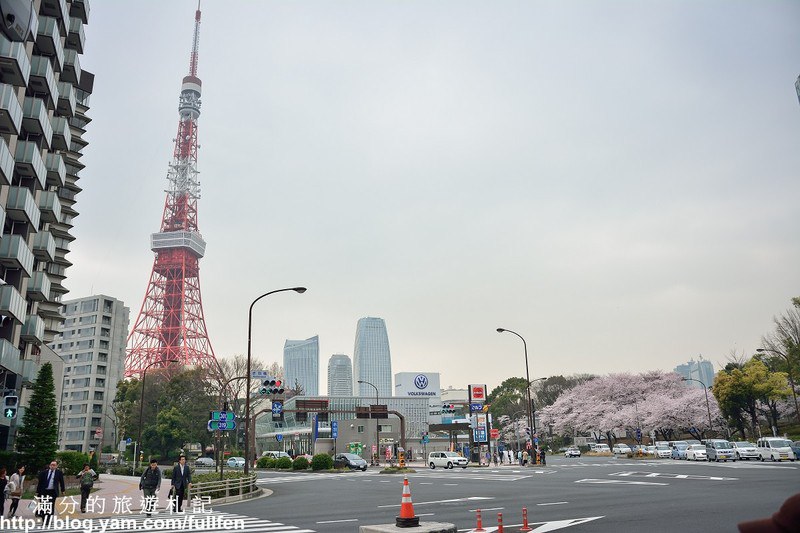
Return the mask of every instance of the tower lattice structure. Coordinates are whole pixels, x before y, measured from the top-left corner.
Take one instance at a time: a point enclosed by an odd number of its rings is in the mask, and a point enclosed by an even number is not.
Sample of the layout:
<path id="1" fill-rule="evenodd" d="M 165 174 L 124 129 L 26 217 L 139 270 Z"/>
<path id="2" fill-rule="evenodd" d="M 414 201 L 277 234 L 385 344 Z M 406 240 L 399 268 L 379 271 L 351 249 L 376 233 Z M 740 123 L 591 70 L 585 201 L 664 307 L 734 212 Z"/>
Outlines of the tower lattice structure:
<path id="1" fill-rule="evenodd" d="M 218 370 L 218 364 L 208 337 L 203 310 L 199 277 L 199 260 L 203 257 L 206 244 L 198 230 L 198 215 L 197 202 L 200 196 L 197 165 L 197 123 L 200 113 L 201 81 L 197 76 L 199 33 L 201 14 L 198 2 L 188 76 L 183 78 L 178 108 L 179 121 L 173 156 L 167 175 L 168 184 L 160 231 L 151 235 L 151 248 L 155 255 L 154 263 L 143 304 L 128 338 L 125 365 L 125 376 L 141 375 L 147 368 L 186 366 L 200 367 L 213 371 Z"/>

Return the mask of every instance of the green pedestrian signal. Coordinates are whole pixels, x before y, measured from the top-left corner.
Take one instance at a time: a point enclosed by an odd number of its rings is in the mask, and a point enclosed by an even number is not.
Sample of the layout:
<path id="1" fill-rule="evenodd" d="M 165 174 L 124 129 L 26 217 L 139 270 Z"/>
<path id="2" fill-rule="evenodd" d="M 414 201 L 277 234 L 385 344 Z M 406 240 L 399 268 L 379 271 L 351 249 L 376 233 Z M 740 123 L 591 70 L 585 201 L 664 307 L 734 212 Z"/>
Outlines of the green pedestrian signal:
<path id="1" fill-rule="evenodd" d="M 6 419 L 12 419 L 16 418 L 17 414 L 18 400 L 18 396 L 14 395 L 4 396 L 3 409 L 3 414 Z"/>

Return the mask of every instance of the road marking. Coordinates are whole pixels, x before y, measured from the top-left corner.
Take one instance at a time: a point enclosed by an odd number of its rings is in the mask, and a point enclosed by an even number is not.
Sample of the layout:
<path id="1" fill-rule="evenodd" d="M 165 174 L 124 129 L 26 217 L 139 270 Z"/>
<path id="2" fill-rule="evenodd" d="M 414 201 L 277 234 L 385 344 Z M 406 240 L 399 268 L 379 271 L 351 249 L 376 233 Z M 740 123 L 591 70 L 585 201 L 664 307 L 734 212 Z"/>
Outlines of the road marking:
<path id="1" fill-rule="evenodd" d="M 559 505 L 563 504 L 567 504 L 570 502 L 563 501 L 561 502 L 541 503 L 535 505 L 540 506 Z"/>
<path id="2" fill-rule="evenodd" d="M 356 522 L 359 520 L 357 519 L 342 519 L 338 520 L 322 521 L 315 522 L 318 524 L 328 524 L 335 523 L 352 522 Z"/>
<path id="3" fill-rule="evenodd" d="M 636 481 L 614 480 L 588 479 L 576 480 L 575 483 L 588 484 L 620 484 L 641 485 L 664 486 L 668 486 L 668 483 L 646 482 Z"/>
<path id="4" fill-rule="evenodd" d="M 193 521 L 185 524 L 183 530 L 201 533 L 211 533 L 221 531 L 219 524 L 206 524 L 201 521 L 211 515 L 198 513 L 188 513 L 184 515 L 156 515 L 152 518 L 147 518 L 143 515 L 118 517 L 116 518 L 124 518 L 126 523 L 124 528 L 112 527 L 114 519 L 102 518 L 85 519 L 91 521 L 91 525 L 87 528 L 62 530 L 66 533 L 81 533 L 87 531 L 93 531 L 98 532 L 102 530 L 111 533 L 120 533 L 151 530 L 155 531 L 152 524 L 144 522 L 159 519 L 174 520 L 178 521 L 184 519 Z M 215 511 L 214 518 L 220 518 L 228 520 L 236 520 L 243 527 L 234 526 L 234 530 L 246 533 L 262 533 L 266 532 L 277 533 L 315 533 L 310 529 L 303 529 L 283 523 L 238 514 Z M 110 526 L 103 529 L 103 525 Z M 163 528 L 159 531 L 168 531 Z"/>
<path id="5" fill-rule="evenodd" d="M 459 484 L 453 483 L 445 483 L 442 485 L 447 486 L 456 486 Z"/>
<path id="6" fill-rule="evenodd" d="M 433 485 L 433 483 L 431 482 L 420 482 L 419 485 Z"/>
<path id="7" fill-rule="evenodd" d="M 427 505 L 431 504 L 463 502 L 472 501 L 491 500 L 496 499 L 493 497 L 469 497 L 463 498 L 441 500 L 425 502 L 414 502 L 413 506 Z M 376 508 L 387 508 L 400 507 L 401 504 L 395 504 L 393 505 L 382 505 Z"/>
<path id="8" fill-rule="evenodd" d="M 480 512 L 490 511 L 502 510 L 505 508 L 503 507 L 498 507 L 494 508 L 489 508 L 471 509 L 467 511 L 471 512 L 482 511 Z"/>
<path id="9" fill-rule="evenodd" d="M 415 516 L 421 517 L 424 516 L 433 516 L 436 514 L 434 513 L 415 513 Z"/>
<path id="10" fill-rule="evenodd" d="M 658 473 L 638 472 L 633 471 L 629 472 L 620 472 L 607 474 L 611 476 L 626 477 L 641 477 L 654 478 L 658 477 L 662 478 L 679 479 L 706 480 L 723 481 L 735 481 L 739 478 L 734 478 L 714 476 L 707 476 L 688 474 Z"/>

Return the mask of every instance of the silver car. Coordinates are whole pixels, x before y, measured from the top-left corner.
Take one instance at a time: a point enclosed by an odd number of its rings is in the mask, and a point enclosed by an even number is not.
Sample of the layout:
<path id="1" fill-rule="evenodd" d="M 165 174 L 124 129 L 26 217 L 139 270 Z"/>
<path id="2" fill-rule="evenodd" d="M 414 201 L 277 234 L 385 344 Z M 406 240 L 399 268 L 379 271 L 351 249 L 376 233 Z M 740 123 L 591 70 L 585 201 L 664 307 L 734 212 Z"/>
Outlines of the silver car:
<path id="1" fill-rule="evenodd" d="M 738 442 L 731 442 L 732 447 L 733 447 L 736 459 L 759 459 L 760 457 L 758 450 L 754 443 L 743 441 Z"/>

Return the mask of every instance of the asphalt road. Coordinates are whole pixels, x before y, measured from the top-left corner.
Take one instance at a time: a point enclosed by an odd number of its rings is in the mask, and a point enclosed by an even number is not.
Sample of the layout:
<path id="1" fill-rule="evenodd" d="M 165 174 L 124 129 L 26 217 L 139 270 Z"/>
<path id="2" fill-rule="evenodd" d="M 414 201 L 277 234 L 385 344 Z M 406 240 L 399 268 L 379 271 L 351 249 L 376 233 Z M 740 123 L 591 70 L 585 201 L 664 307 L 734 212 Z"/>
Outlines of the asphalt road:
<path id="1" fill-rule="evenodd" d="M 445 470 L 422 469 L 408 476 L 416 514 L 424 521 L 455 523 L 461 532 L 475 528 L 476 509 L 482 510 L 484 528 L 493 532 L 498 512 L 503 513 L 505 527 L 520 528 L 523 508 L 527 507 L 531 527 L 540 532 L 566 528 L 575 533 L 595 531 L 616 532 L 735 531 L 738 522 L 772 515 L 786 498 L 800 490 L 800 463 L 765 463 L 741 461 L 734 463 L 691 463 L 669 460 L 637 460 L 604 457 L 578 458 L 548 457 L 548 466 L 523 468 L 515 466 Z M 392 523 L 399 510 L 402 493 L 402 476 L 378 474 L 376 468 L 366 472 L 328 473 L 261 472 L 259 485 L 274 491 L 269 497 L 219 507 L 221 511 L 280 522 L 319 532 L 354 532 L 362 525 Z"/>

